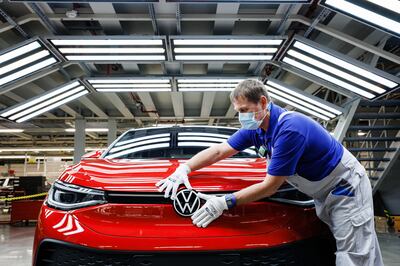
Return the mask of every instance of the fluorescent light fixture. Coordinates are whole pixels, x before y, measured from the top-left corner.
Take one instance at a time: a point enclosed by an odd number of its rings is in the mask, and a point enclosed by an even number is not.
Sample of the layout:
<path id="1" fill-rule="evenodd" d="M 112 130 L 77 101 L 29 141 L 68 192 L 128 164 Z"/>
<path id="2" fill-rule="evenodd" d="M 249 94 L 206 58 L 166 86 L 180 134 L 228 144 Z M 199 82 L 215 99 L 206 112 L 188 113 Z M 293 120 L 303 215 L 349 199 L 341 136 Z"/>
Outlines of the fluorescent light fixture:
<path id="1" fill-rule="evenodd" d="M 70 83 L 59 87 L 47 92 L 42 95 L 26 101 L 13 107 L 8 108 L 4 112 L 0 113 L 0 116 L 17 122 L 18 123 L 23 122 L 43 113 L 62 105 L 70 101 L 80 97 L 90 92 L 78 81 L 74 81 Z"/>
<path id="2" fill-rule="evenodd" d="M 175 60 L 182 61 L 256 61 L 271 60 L 283 42 L 283 38 L 272 37 L 264 36 L 260 37 L 248 36 L 239 36 L 241 37 L 231 36 L 215 36 L 211 37 L 207 36 L 193 37 L 188 36 L 184 37 L 180 36 L 171 36 L 173 49 L 173 56 Z"/>
<path id="3" fill-rule="evenodd" d="M 276 80 L 271 79 L 267 81 L 266 87 L 269 93 L 271 93 L 276 96 L 280 96 L 288 101 L 293 102 L 301 106 L 303 111 L 309 114 L 315 115 L 316 112 L 324 116 L 324 120 L 327 117 L 332 119 L 343 113 L 343 109 L 342 108 L 325 101 L 315 96 L 307 94 L 305 92 Z M 317 116 L 321 118 L 323 117 Z"/>
<path id="4" fill-rule="evenodd" d="M 300 91 L 293 87 L 289 87 L 288 85 L 283 85 L 283 83 L 279 84 L 278 81 L 275 81 L 271 79 L 267 81 L 267 84 L 273 87 L 292 95 L 300 99 L 313 104 L 322 108 L 337 115 L 341 115 L 343 112 L 340 107 L 334 106 L 334 105 L 327 102 L 323 102 L 322 100 L 311 95 L 305 95 L 305 93 Z"/>
<path id="5" fill-rule="evenodd" d="M 367 0 L 367 1 L 380 6 L 384 8 L 388 9 L 392 11 L 400 14 L 400 1 L 396 0 L 384 0 L 386 1 L 378 0 Z"/>
<path id="6" fill-rule="evenodd" d="M 212 79 L 206 78 L 202 79 L 190 78 L 179 78 L 178 81 L 180 83 L 206 83 L 204 82 L 212 83 L 216 83 L 220 82 L 227 83 L 238 83 L 243 80 L 245 79 L 241 78 L 236 79 L 224 78 L 218 78 Z"/>
<path id="7" fill-rule="evenodd" d="M 86 127 L 85 132 L 107 132 L 110 130 L 107 128 L 87 128 Z M 75 132 L 75 128 L 68 128 L 64 130 L 67 132 Z"/>
<path id="8" fill-rule="evenodd" d="M 170 79 L 169 77 L 151 78 L 134 78 L 130 79 L 126 78 L 112 78 L 108 79 L 104 78 L 91 78 L 87 80 L 91 85 L 97 92 L 170 92 L 172 89 Z"/>
<path id="9" fill-rule="evenodd" d="M 23 78 L 49 66 L 58 62 L 57 60 L 43 44 L 39 40 L 35 40 L 28 43 L 21 44 L 16 46 L 9 49 L 5 52 L 0 55 L 0 62 L 2 66 L 0 68 L 0 86 L 2 86 L 21 78 Z"/>
<path id="10" fill-rule="evenodd" d="M 109 89 L 98 89 L 95 91 L 100 92 L 170 92 L 171 90 L 172 89 L 160 88 L 149 88 L 145 89 L 137 88 L 111 88 Z"/>
<path id="11" fill-rule="evenodd" d="M 21 133 L 25 130 L 21 129 L 12 129 L 0 128 L 0 133 Z"/>
<path id="12" fill-rule="evenodd" d="M 271 97 L 278 100 L 288 104 L 301 110 L 305 112 L 315 116 L 324 120 L 328 121 L 331 119 L 321 114 L 304 107 L 304 106 L 301 105 L 286 98 L 276 94 L 269 92 L 271 93 L 269 93 Z"/>
<path id="13" fill-rule="evenodd" d="M 351 16 L 351 17 L 392 34 L 399 36 L 400 34 L 400 23 L 398 14 L 400 13 L 400 2 L 397 0 L 366 0 L 362 1 L 346 0 L 324 0 L 320 2 L 324 6 L 334 10 L 345 14 Z"/>
<path id="14" fill-rule="evenodd" d="M 213 53 L 234 53 L 245 54 L 249 52 L 248 48 L 175 48 L 175 52 L 178 53 Z M 252 52 L 255 53 L 273 53 L 277 52 L 278 48 L 252 48 Z"/>
<path id="15" fill-rule="evenodd" d="M 68 56 L 65 56 L 67 60 L 72 61 L 116 61 L 163 61 L 165 60 L 165 56 L 161 55 L 150 55 L 146 56 L 124 55 L 70 55 L 72 56 L 66 55 Z"/>
<path id="16" fill-rule="evenodd" d="M 118 87 L 121 88 L 150 88 L 159 87 L 170 88 L 170 84 L 161 84 L 155 83 L 157 84 L 119 84 Z M 112 88 L 116 86 L 115 84 L 96 84 L 92 86 L 97 89 L 98 88 Z"/>
<path id="17" fill-rule="evenodd" d="M 269 39 L 228 39 L 174 39 L 174 41 L 173 41 L 175 45 L 192 45 L 196 46 L 203 45 L 227 45 L 231 46 L 240 45 L 244 46 L 255 45 L 279 45 L 284 41 L 281 39 L 275 39 L 277 40 Z"/>
<path id="18" fill-rule="evenodd" d="M 171 81 L 168 79 L 89 79 L 88 82 L 92 84 L 106 83 L 107 84 L 126 84 L 124 83 L 133 84 L 144 84 L 151 83 L 149 84 L 156 83 L 168 83 Z"/>
<path id="19" fill-rule="evenodd" d="M 296 36 L 283 57 L 282 62 L 292 66 L 302 71 L 307 72 L 319 79 L 325 80 L 329 82 L 366 98 L 371 99 L 377 98 L 399 87 L 400 79 L 387 73 L 377 69 L 325 47 L 320 46 L 320 45 L 302 37 Z"/>
<path id="20" fill-rule="evenodd" d="M 206 78 L 202 79 L 197 77 L 187 77 L 181 78 L 177 77 L 177 83 L 178 91 L 187 92 L 191 92 L 222 91 L 232 91 L 236 87 L 239 82 L 244 80 L 247 77 L 239 78 L 230 78 L 214 77 Z"/>
<path id="21" fill-rule="evenodd" d="M 67 60 L 85 62 L 100 62 L 105 61 L 109 62 L 126 61 L 166 61 L 166 53 L 164 41 L 162 38 L 156 39 L 145 37 L 134 37 L 137 39 L 127 39 L 126 36 L 115 36 L 111 37 L 107 36 L 95 36 L 94 38 L 86 39 L 79 36 L 72 37 L 68 36 L 61 40 L 59 36 L 57 39 L 50 39 L 50 41 Z"/>
<path id="22" fill-rule="evenodd" d="M 140 54 L 163 53 L 166 51 L 162 48 L 120 48 L 116 49 L 108 48 L 60 48 L 59 51 L 64 54 L 101 54 L 105 53 L 116 54 L 133 54 L 135 53 Z"/>
<path id="23" fill-rule="evenodd" d="M 105 46 L 110 45 L 108 46 L 115 45 L 122 46 L 145 45 L 162 45 L 163 43 L 161 39 L 151 40 L 152 39 L 144 40 L 133 40 L 125 39 L 127 40 L 119 39 L 95 39 L 97 40 L 89 39 L 82 39 L 76 38 L 78 39 L 52 39 L 51 41 L 54 45 L 59 46 L 75 46 L 73 45 L 80 46 Z"/>
<path id="24" fill-rule="evenodd" d="M 214 91 L 227 92 L 232 91 L 234 90 L 233 86 L 232 88 L 180 88 L 179 91 L 184 92 L 209 92 Z"/>
<path id="25" fill-rule="evenodd" d="M 196 61 L 214 61 L 212 60 L 221 61 L 228 61 L 232 60 L 232 61 L 236 60 L 241 61 L 254 61 L 267 60 L 271 60 L 273 56 L 271 55 L 176 55 L 175 58 L 176 60 L 181 61 L 187 60 L 187 61 L 191 60 Z"/>

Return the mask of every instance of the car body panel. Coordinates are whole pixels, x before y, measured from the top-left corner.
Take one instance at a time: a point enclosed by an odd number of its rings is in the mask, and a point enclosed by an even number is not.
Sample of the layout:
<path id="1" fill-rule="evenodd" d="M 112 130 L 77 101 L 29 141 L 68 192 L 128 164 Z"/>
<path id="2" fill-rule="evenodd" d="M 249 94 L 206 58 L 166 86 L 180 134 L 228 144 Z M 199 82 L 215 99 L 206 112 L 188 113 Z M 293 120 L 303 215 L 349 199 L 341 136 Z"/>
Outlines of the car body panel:
<path id="1" fill-rule="evenodd" d="M 157 188 L 155 185 L 158 181 L 167 177 L 174 172 L 180 163 L 184 163 L 186 160 L 171 159 L 169 160 L 151 160 L 135 159 L 131 160 L 107 159 L 95 159 L 82 161 L 76 165 L 68 167 L 64 174 L 60 176 L 59 180 L 77 185 L 109 191 L 152 192 L 157 192 Z M 264 158 L 251 158 L 247 159 L 235 158 L 233 159 L 226 159 L 212 165 L 193 172 L 189 175 L 191 183 L 194 189 L 202 192 L 209 191 L 231 191 L 238 190 L 258 182 L 264 179 L 266 175 L 266 163 Z"/>

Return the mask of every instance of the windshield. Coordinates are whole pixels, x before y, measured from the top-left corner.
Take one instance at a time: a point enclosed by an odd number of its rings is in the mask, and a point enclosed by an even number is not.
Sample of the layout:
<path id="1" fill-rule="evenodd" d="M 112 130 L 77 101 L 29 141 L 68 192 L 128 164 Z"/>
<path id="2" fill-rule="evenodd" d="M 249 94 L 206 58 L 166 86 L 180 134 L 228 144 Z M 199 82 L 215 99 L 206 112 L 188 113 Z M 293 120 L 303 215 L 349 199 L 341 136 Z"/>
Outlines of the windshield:
<path id="1" fill-rule="evenodd" d="M 147 159 L 162 158 L 166 159 L 171 158 L 190 158 L 199 152 L 213 145 L 226 141 L 237 130 L 232 128 L 212 127 L 168 127 L 162 128 L 141 129 L 129 131 L 118 139 L 113 146 L 109 148 L 103 157 L 110 159 Z M 253 146 L 236 154 L 232 158 L 257 158 L 258 156 Z"/>

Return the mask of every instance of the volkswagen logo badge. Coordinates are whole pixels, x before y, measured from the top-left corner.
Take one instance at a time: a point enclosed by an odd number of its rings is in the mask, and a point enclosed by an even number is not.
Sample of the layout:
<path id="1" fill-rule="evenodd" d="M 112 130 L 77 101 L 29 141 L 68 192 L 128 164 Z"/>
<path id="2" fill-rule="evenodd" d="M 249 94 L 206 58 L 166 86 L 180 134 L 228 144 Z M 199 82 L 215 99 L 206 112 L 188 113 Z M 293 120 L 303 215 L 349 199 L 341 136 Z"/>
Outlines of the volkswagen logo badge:
<path id="1" fill-rule="evenodd" d="M 196 192 L 192 190 L 187 189 L 183 189 L 178 192 L 175 199 L 174 198 L 173 204 L 175 211 L 180 215 L 186 217 L 190 216 L 200 208 L 200 200 L 198 197 Z"/>

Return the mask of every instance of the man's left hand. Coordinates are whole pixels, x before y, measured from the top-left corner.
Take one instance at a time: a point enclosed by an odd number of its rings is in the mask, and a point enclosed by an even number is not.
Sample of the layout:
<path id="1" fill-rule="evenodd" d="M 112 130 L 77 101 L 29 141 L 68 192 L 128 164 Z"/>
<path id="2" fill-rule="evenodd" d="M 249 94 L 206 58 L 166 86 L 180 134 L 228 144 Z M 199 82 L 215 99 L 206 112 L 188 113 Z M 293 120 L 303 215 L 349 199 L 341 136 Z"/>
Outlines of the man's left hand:
<path id="1" fill-rule="evenodd" d="M 213 221 L 222 215 L 223 211 L 228 209 L 227 202 L 226 204 L 225 196 L 215 196 L 207 195 L 202 193 L 198 193 L 198 197 L 202 199 L 206 200 L 206 203 L 198 210 L 191 216 L 193 223 L 199 227 L 205 227 L 209 225 Z"/>

